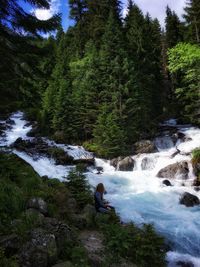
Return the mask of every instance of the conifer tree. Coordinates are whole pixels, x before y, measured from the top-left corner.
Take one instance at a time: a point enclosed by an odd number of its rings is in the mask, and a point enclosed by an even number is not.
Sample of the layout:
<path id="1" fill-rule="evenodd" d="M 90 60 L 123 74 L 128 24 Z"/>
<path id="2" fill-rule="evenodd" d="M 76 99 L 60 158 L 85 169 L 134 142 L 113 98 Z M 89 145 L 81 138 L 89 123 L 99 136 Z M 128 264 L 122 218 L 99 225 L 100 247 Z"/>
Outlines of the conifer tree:
<path id="1" fill-rule="evenodd" d="M 0 70 L 1 74 L 0 87 L 0 92 L 3 100 L 5 95 L 11 96 L 11 101 L 16 99 L 20 100 L 23 99 L 23 92 L 30 96 L 32 92 L 28 92 L 28 88 L 24 91 L 19 90 L 20 85 L 24 82 L 24 76 L 28 79 L 34 79 L 36 75 L 35 70 L 41 55 L 41 49 L 37 46 L 37 42 L 40 32 L 46 33 L 49 31 L 54 30 L 59 24 L 59 17 L 57 14 L 48 20 L 44 21 L 37 19 L 35 15 L 24 10 L 20 1 L 3 0 L 0 5 L 0 55 L 1 59 Z M 49 8 L 50 0 L 27 0 L 27 2 L 32 5 L 33 8 Z"/>
<path id="2" fill-rule="evenodd" d="M 174 46 L 179 42 L 183 41 L 182 30 L 182 25 L 176 13 L 169 8 L 169 6 L 167 6 L 166 11 L 165 25 L 166 31 L 166 41 L 168 48 L 172 48 Z"/>
<path id="3" fill-rule="evenodd" d="M 188 28 L 189 41 L 192 41 L 199 44 L 200 42 L 200 1 L 198 0 L 188 0 L 187 5 L 185 8 L 185 12 L 184 17 L 186 21 Z"/>

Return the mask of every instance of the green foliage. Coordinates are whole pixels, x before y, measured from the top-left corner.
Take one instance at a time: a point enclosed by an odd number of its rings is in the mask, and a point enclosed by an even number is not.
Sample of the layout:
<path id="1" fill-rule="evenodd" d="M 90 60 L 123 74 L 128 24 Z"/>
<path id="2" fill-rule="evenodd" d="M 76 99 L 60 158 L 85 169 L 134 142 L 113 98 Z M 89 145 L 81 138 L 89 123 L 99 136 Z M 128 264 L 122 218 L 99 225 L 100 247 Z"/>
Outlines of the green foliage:
<path id="1" fill-rule="evenodd" d="M 192 151 L 192 161 L 195 162 L 200 162 L 200 148 L 198 148 Z"/>
<path id="2" fill-rule="evenodd" d="M 158 266 L 162 267 L 166 266 L 165 258 L 164 241 L 161 237 L 156 234 L 154 228 L 150 225 L 144 225 L 142 229 L 137 228 L 133 224 L 129 225 L 125 225 L 123 226 L 119 224 L 108 224 L 104 226 L 105 242 L 106 247 L 108 252 L 110 251 L 112 255 L 111 258 L 111 262 L 118 262 L 121 258 L 127 259 L 136 264 L 142 267 L 151 267 Z"/>
<path id="3" fill-rule="evenodd" d="M 16 233 L 23 241 L 26 240 L 28 240 L 30 230 L 34 229 L 35 228 L 41 224 L 41 219 L 37 213 L 22 213 L 14 223 L 14 224 L 12 228 L 12 232 Z"/>
<path id="4" fill-rule="evenodd" d="M 182 25 L 177 15 L 174 11 L 170 11 L 172 10 L 167 6 L 166 11 L 165 26 L 166 24 L 166 40 L 167 46 L 168 48 L 172 48 L 174 46 L 179 42 L 183 41 L 182 30 Z"/>
<path id="5" fill-rule="evenodd" d="M 187 40 L 193 43 L 195 43 L 199 44 L 200 42 L 200 11 L 199 13 L 200 7 L 200 2 L 197 0 L 190 0 L 186 2 L 188 3 L 187 4 L 184 10 L 185 10 L 185 12 L 184 17 L 186 21 L 187 33 Z"/>
<path id="6" fill-rule="evenodd" d="M 93 199 L 89 184 L 82 172 L 76 170 L 71 172 L 70 173 L 67 178 L 67 187 L 70 191 L 71 195 L 75 198 L 80 209 L 82 209 L 85 205 L 93 203 Z"/>
<path id="7" fill-rule="evenodd" d="M 82 246 L 76 246 L 72 249 L 71 254 L 71 258 L 73 265 L 74 266 L 80 267 L 78 266 L 88 267 L 90 266 L 89 263 L 86 251 Z"/>
<path id="8" fill-rule="evenodd" d="M 29 165 L 24 164 L 22 160 L 15 156 L 7 154 L 3 154 L 1 151 L 0 156 L 0 213 L 1 223 L 8 223 L 12 219 L 18 216 L 24 209 L 26 200 L 38 189 L 40 184 L 40 180 L 38 176 Z"/>
<path id="9" fill-rule="evenodd" d="M 175 47 L 169 50 L 169 69 L 174 78 L 174 82 L 176 87 L 175 91 L 176 95 L 178 101 L 182 107 L 181 115 L 185 116 L 186 119 L 193 123 L 200 123 L 199 119 L 200 89 L 199 91 L 200 81 L 200 67 L 199 69 L 200 61 L 200 49 L 198 45 L 193 45 L 185 43 L 180 43 Z"/>
<path id="10" fill-rule="evenodd" d="M 16 259 L 14 258 L 16 257 L 8 258 L 6 257 L 5 254 L 4 250 L 0 247 L 0 266 L 3 267 L 19 267 L 19 266 Z"/>

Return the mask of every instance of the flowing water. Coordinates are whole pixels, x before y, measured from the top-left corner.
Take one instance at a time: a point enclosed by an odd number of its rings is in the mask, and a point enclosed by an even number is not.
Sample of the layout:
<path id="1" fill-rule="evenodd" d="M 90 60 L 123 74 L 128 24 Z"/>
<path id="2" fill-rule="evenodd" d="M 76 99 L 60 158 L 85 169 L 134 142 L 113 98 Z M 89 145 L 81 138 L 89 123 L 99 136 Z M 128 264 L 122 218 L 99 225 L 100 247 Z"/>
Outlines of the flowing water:
<path id="1" fill-rule="evenodd" d="M 179 204 L 180 197 L 184 192 L 188 192 L 200 197 L 200 192 L 196 192 L 192 186 L 194 178 L 190 162 L 191 158 L 191 151 L 195 148 L 200 147 L 200 129 L 187 125 L 176 125 L 176 120 L 168 120 L 163 126 L 172 125 L 176 126 L 180 132 L 184 133 L 188 141 L 182 142 L 178 139 L 175 145 L 170 135 L 161 136 L 154 139 L 159 152 L 155 153 L 136 155 L 132 157 L 135 161 L 135 165 L 133 171 L 125 172 L 116 171 L 106 160 L 95 158 L 96 166 L 102 166 L 104 171 L 101 175 L 95 173 L 95 170 L 91 170 L 87 175 L 90 184 L 95 187 L 98 182 L 103 182 L 106 188 L 107 192 L 106 198 L 115 206 L 117 211 L 124 222 L 134 221 L 138 225 L 145 223 L 153 223 L 158 233 L 164 235 L 174 250 L 167 253 L 168 267 L 175 267 L 177 261 L 191 261 L 195 267 L 200 267 L 200 207 L 198 206 L 189 208 Z M 33 166 L 35 170 L 41 176 L 46 175 L 50 177 L 58 178 L 62 180 L 68 173 L 72 167 L 59 165 L 55 164 L 54 160 L 43 157 L 33 158 L 25 153 L 14 150 L 13 152 Z M 26 135 L 31 128 L 23 118 L 23 113 L 17 112 L 10 117 L 14 124 L 5 131 L 5 136 L 0 139 L 0 146 L 8 146 L 12 143 L 19 137 L 27 139 Z M 173 186 L 169 188 L 162 184 L 163 179 L 155 177 L 159 170 L 168 165 L 186 160 L 189 164 L 189 178 L 183 181 L 180 177 L 170 180 Z M 44 139 L 50 145 L 55 145 L 61 147 L 76 159 L 81 158 L 90 158 L 91 154 L 78 146 L 58 145 L 51 141 Z M 172 156 L 177 149 L 181 152 L 174 156 Z"/>

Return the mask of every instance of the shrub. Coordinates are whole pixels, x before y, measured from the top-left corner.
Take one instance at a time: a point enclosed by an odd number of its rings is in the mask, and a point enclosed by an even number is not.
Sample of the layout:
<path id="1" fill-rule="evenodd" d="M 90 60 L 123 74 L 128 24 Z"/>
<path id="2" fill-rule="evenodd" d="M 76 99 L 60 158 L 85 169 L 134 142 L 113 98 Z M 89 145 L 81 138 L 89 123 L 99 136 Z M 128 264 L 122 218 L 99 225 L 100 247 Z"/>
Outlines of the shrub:
<path id="1" fill-rule="evenodd" d="M 3 249 L 0 247 L 0 266 L 3 267 L 19 267 L 19 266 L 15 258 L 16 257 L 8 258 L 6 257 Z"/>
<path id="2" fill-rule="evenodd" d="M 194 149 L 192 152 L 192 161 L 193 163 L 198 162 L 200 162 L 200 148 L 196 148 L 198 149 Z"/>
<path id="3" fill-rule="evenodd" d="M 77 171 L 72 171 L 68 176 L 68 180 L 67 185 L 72 195 L 76 200 L 79 207 L 80 207 L 81 210 L 85 205 L 93 203 L 93 198 L 92 193 L 90 189 L 90 187 L 85 177 L 82 172 L 75 170 Z"/>
<path id="4" fill-rule="evenodd" d="M 112 252 L 109 257 L 112 262 L 117 262 L 121 259 L 127 259 L 136 264 L 142 267 L 162 267 L 166 266 L 165 259 L 164 239 L 156 234 L 153 227 L 150 225 L 146 225 L 141 229 L 137 228 L 132 224 L 123 226 L 119 224 L 106 224 L 103 229 L 105 237 L 105 245 L 108 251 Z"/>

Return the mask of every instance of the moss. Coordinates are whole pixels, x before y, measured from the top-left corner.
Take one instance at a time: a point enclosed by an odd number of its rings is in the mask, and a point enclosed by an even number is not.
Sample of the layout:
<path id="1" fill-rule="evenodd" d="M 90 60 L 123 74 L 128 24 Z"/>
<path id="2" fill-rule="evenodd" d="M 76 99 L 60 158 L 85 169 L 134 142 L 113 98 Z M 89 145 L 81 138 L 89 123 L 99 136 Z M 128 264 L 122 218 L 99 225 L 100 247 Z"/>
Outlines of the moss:
<path id="1" fill-rule="evenodd" d="M 192 151 L 192 161 L 193 163 L 198 162 L 200 162 L 200 148 L 198 148 Z"/>

